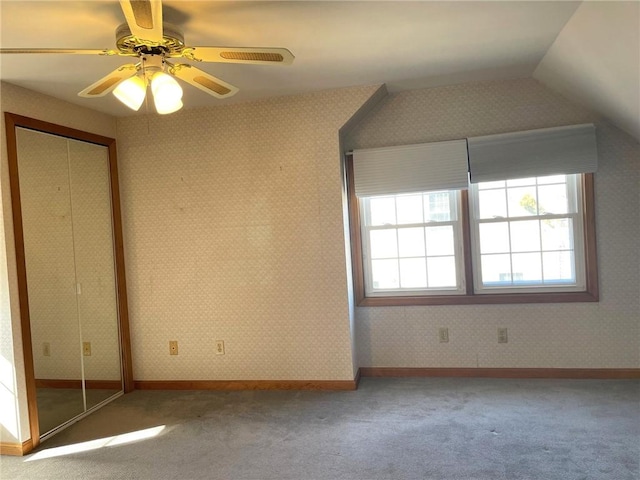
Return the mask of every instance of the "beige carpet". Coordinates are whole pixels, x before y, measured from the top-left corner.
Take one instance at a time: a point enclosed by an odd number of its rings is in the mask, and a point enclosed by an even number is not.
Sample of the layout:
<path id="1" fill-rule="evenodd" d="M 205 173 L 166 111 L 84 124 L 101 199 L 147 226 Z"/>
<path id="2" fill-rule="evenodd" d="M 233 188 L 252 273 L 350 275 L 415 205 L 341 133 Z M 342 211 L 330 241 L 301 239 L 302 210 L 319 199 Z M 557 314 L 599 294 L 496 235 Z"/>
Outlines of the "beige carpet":
<path id="1" fill-rule="evenodd" d="M 2 457 L 0 477 L 4 479 L 452 479 L 637 480 L 640 475 L 640 381 L 467 379 L 384 379 L 364 378 L 357 392 L 286 392 L 137 391 L 122 397 L 44 443 L 35 453 L 24 458 Z"/>

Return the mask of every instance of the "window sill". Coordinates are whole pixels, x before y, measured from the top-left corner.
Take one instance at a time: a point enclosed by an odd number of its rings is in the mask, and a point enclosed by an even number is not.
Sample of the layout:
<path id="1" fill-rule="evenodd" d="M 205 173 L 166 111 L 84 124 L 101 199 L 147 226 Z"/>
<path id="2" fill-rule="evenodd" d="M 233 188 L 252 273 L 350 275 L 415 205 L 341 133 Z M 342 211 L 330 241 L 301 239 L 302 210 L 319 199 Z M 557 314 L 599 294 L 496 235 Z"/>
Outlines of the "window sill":
<path id="1" fill-rule="evenodd" d="M 385 306 L 408 306 L 431 305 L 459 305 L 504 304 L 545 303 L 565 303 L 588 302 L 599 302 L 598 294 L 586 291 L 580 292 L 535 293 L 519 293 L 456 295 L 403 296 L 367 297 L 358 299 L 357 305 L 362 307 Z"/>

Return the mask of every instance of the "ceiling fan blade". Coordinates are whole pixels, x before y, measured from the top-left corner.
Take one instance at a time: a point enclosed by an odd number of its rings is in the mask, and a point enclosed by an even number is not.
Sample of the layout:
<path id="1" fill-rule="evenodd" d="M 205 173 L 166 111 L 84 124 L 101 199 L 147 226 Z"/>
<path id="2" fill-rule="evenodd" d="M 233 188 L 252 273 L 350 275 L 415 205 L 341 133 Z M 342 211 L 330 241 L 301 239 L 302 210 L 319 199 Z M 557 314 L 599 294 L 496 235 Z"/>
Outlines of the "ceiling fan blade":
<path id="1" fill-rule="evenodd" d="M 189 64 L 171 64 L 167 62 L 169 73 L 184 81 L 217 98 L 226 98 L 232 96 L 238 92 L 238 88 L 211 75 Z"/>
<path id="2" fill-rule="evenodd" d="M 127 64 L 120 67 L 78 93 L 78 96 L 89 98 L 100 97 L 105 95 L 112 91 L 120 82 L 135 75 L 137 71 L 137 66 L 133 64 Z"/>
<path id="3" fill-rule="evenodd" d="M 162 4 L 161 0 L 120 0 L 121 7 L 132 35 L 142 40 L 161 43 L 163 39 L 163 33 Z"/>
<path id="4" fill-rule="evenodd" d="M 43 48 L 0 48 L 0 54 L 70 54 L 93 55 L 104 55 L 108 56 L 119 55 L 123 56 L 126 55 L 116 50 L 104 49 L 65 49 Z"/>
<path id="5" fill-rule="evenodd" d="M 291 52 L 284 48 L 221 47 L 185 47 L 182 52 L 182 56 L 188 59 L 199 61 L 210 62 L 256 64 L 264 65 L 269 64 L 281 64 L 288 65 L 292 63 L 295 58 Z"/>

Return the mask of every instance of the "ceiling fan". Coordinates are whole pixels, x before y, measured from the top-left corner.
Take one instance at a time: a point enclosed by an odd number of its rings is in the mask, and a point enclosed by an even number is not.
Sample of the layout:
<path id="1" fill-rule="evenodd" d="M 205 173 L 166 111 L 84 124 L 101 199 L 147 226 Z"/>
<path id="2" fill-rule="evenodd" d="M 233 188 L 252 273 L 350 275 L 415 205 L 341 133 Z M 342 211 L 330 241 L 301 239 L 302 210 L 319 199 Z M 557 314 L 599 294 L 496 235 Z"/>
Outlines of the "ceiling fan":
<path id="1" fill-rule="evenodd" d="M 105 96 L 112 91 L 117 98 L 130 108 L 137 111 L 145 99 L 148 85 L 151 89 L 157 113 L 164 114 L 175 112 L 182 107 L 182 90 L 175 77 L 217 98 L 227 98 L 238 92 L 238 88 L 197 68 L 189 63 L 171 63 L 169 59 L 189 60 L 196 62 L 215 62 L 271 65 L 275 64 L 290 65 L 295 58 L 289 50 L 282 48 L 222 47 L 202 46 L 193 47 L 185 45 L 183 35 L 178 27 L 162 22 L 162 0 L 120 0 L 120 4 L 127 22 L 116 29 L 116 49 L 34 49 L 0 48 L 0 54 L 71 54 L 134 57 L 136 62 L 123 65 L 78 93 L 82 97 L 89 98 Z"/>

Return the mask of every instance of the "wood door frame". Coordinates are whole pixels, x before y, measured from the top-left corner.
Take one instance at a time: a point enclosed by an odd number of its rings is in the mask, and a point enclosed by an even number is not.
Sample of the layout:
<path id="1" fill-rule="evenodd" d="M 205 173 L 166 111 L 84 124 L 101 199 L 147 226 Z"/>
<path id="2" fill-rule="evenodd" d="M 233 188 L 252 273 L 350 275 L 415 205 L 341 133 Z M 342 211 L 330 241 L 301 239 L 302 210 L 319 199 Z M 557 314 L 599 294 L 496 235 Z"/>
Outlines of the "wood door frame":
<path id="1" fill-rule="evenodd" d="M 22 215 L 19 186 L 16 127 L 20 127 L 32 130 L 104 146 L 108 149 L 111 197 L 114 254 L 118 310 L 121 369 L 124 394 L 134 389 L 125 271 L 122 226 L 117 165 L 117 152 L 115 139 L 11 113 L 5 111 L 5 121 L 11 198 L 17 270 L 18 290 L 25 375 L 30 431 L 33 449 L 40 443 L 40 438 L 37 403 L 27 284 Z"/>

